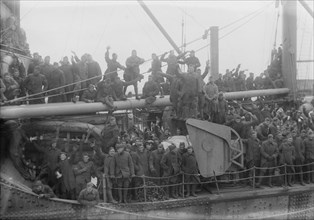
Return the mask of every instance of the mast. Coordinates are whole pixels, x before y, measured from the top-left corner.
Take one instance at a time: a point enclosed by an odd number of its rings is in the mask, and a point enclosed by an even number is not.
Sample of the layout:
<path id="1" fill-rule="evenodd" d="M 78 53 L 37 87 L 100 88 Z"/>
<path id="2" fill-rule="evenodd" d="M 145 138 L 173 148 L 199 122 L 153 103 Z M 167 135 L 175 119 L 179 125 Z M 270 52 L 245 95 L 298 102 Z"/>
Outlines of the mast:
<path id="1" fill-rule="evenodd" d="M 282 39 L 282 46 L 283 44 L 282 53 L 282 71 L 284 83 L 285 87 L 289 88 L 291 97 L 296 101 L 297 83 L 296 75 L 297 73 L 296 65 L 297 43 L 297 11 L 296 7 L 297 1 L 284 0 L 282 1 L 283 11 L 283 16 Z"/>
<path id="2" fill-rule="evenodd" d="M 210 70 L 211 76 L 213 76 L 215 80 L 218 79 L 219 69 L 219 30 L 218 26 L 214 26 L 210 27 Z"/>
<path id="3" fill-rule="evenodd" d="M 176 51 L 179 55 L 180 54 L 182 53 L 180 49 L 172 39 L 170 36 L 162 26 L 150 10 L 143 1 L 144 0 L 138 0 L 138 2 L 147 14 L 152 20 L 158 28 L 162 33 L 164 36 Z"/>

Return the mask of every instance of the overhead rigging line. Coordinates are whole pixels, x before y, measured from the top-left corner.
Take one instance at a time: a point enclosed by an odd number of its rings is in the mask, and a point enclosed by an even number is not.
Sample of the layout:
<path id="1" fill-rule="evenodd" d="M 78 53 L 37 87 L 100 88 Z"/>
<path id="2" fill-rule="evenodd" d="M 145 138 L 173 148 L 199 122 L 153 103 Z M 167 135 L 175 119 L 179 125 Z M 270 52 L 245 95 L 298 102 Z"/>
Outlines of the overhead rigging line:
<path id="1" fill-rule="evenodd" d="M 109 16 L 109 20 L 108 18 L 107 21 L 105 25 L 102 33 L 97 44 L 96 45 L 94 52 L 95 53 L 99 47 L 99 46 L 101 42 L 101 39 L 102 41 L 104 35 L 111 20 L 111 18 L 116 9 L 115 4 L 111 10 L 110 10 L 111 12 Z"/>
<path id="2" fill-rule="evenodd" d="M 243 23 L 230 31 L 224 35 L 219 38 L 219 40 L 223 39 L 231 34 L 237 30 L 242 27 L 249 22 L 262 13 L 267 8 L 263 8 L 263 10 L 258 13 L 244 23 Z M 210 44 L 211 43 L 207 44 L 204 46 L 194 51 L 197 52 L 209 46 Z M 268 6 L 271 4 L 266 5 Z"/>
<path id="3" fill-rule="evenodd" d="M 259 11 L 264 9 L 265 8 L 266 8 L 274 2 L 272 2 L 270 3 L 266 5 L 265 5 L 257 10 L 246 15 L 226 25 L 218 29 L 221 30 L 222 30 L 242 20 L 258 12 Z"/>
<path id="4" fill-rule="evenodd" d="M 260 12 L 258 11 L 263 11 L 264 9 L 268 7 L 272 4 L 274 3 L 272 2 L 268 3 L 270 4 L 265 5 L 257 10 L 253 12 L 249 13 L 251 14 L 246 15 L 239 19 L 237 19 L 237 20 L 230 23 L 220 28 L 219 27 L 219 31 L 220 31 L 240 21 L 248 17 L 249 17 L 254 14 Z M 193 40 L 189 42 L 184 45 L 183 44 L 180 48 L 191 44 L 198 41 L 202 39 L 205 39 L 206 36 L 207 38 L 208 32 L 207 30 L 207 34 L 205 33 L 206 34 Z M 255 17 L 254 15 L 253 17 Z"/>
<path id="5" fill-rule="evenodd" d="M 75 11 L 72 15 L 70 22 L 70 27 L 68 32 L 67 35 L 65 43 L 65 46 L 62 54 L 64 54 L 67 48 L 68 48 L 67 44 L 68 46 L 68 40 L 69 42 L 70 35 L 73 29 L 73 25 L 75 18 L 74 18 L 78 11 L 78 3 L 76 3 L 75 7 Z"/>

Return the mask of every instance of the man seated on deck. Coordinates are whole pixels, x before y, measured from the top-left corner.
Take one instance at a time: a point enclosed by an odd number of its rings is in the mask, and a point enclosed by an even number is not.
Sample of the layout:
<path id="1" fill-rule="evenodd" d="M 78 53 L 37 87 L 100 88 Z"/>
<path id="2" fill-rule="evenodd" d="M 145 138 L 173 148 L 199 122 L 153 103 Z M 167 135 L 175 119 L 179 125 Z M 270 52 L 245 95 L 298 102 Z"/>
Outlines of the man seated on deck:
<path id="1" fill-rule="evenodd" d="M 83 189 L 80 193 L 78 198 L 78 202 L 83 205 L 90 206 L 94 206 L 98 204 L 100 200 L 99 198 L 99 194 L 98 190 L 94 188 L 94 184 L 92 182 L 88 182 L 85 189 Z"/>
<path id="2" fill-rule="evenodd" d="M 89 84 L 88 89 L 84 91 L 82 95 L 81 100 L 87 103 L 93 103 L 95 101 L 96 97 L 96 90 L 94 85 L 93 84 Z"/>
<path id="3" fill-rule="evenodd" d="M 35 181 L 35 182 L 32 188 L 32 190 L 33 192 L 39 195 L 39 198 L 51 198 L 56 197 L 56 196 L 53 191 L 48 185 L 44 185 L 40 180 L 39 180 Z"/>

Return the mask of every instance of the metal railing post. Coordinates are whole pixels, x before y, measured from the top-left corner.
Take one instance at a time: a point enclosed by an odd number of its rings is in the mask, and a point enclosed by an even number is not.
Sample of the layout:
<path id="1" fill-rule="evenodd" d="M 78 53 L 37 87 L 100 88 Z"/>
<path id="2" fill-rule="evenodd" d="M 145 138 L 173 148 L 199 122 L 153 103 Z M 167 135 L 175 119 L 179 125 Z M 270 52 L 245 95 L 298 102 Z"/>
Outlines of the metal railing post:
<path id="1" fill-rule="evenodd" d="M 284 170 L 285 176 L 284 174 L 285 180 L 285 187 L 287 187 L 287 165 L 285 162 L 284 166 Z"/>
<path id="2" fill-rule="evenodd" d="M 106 184 L 106 176 L 104 172 L 103 177 L 103 199 L 105 203 L 107 202 L 106 187 L 107 187 Z"/>
<path id="3" fill-rule="evenodd" d="M 146 183 L 145 176 L 143 176 L 143 187 L 144 197 L 144 201 L 147 202 L 147 197 L 146 192 L 147 194 L 146 189 Z"/>
<path id="4" fill-rule="evenodd" d="M 182 197 L 184 198 L 185 197 L 184 195 L 184 191 L 185 187 L 184 189 L 185 185 L 185 183 L 184 185 L 185 181 L 184 174 L 182 174 Z M 189 186 L 188 185 L 188 187 L 189 187 Z"/>
<path id="5" fill-rule="evenodd" d="M 254 165 L 253 167 L 253 177 L 252 181 L 253 191 L 255 188 L 255 181 L 256 169 Z"/>

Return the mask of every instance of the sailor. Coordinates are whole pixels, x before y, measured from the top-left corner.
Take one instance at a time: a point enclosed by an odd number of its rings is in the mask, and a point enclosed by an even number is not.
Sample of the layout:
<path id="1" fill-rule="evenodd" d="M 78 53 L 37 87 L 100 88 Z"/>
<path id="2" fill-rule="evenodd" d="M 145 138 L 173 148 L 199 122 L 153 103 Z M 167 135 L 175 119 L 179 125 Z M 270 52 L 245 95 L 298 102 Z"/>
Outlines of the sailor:
<path id="1" fill-rule="evenodd" d="M 46 56 L 44 59 L 44 62 L 41 66 L 40 64 L 41 70 L 41 72 L 39 72 L 47 78 L 48 74 L 51 74 L 49 73 L 53 70 L 53 66 L 50 63 L 50 56 Z"/>
<path id="2" fill-rule="evenodd" d="M 218 88 L 216 84 L 215 85 L 214 80 L 212 76 L 210 76 L 208 82 L 204 87 L 206 104 L 205 103 L 206 109 L 205 113 L 206 113 L 210 121 L 214 121 L 215 116 L 218 110 L 218 105 L 217 101 L 218 95 Z"/>
<path id="3" fill-rule="evenodd" d="M 35 182 L 32 188 L 32 190 L 33 192 L 39 195 L 39 198 L 52 198 L 56 197 L 56 196 L 53 191 L 48 185 L 44 185 L 40 180 L 39 180 L 35 181 Z"/>
<path id="4" fill-rule="evenodd" d="M 70 63 L 67 56 L 65 56 L 61 62 L 61 66 L 59 69 L 63 72 L 65 81 L 65 85 L 68 85 L 67 87 L 64 88 L 66 93 L 66 101 L 69 102 L 70 102 L 73 97 L 73 95 L 75 94 L 71 93 L 74 89 L 75 76 L 73 75 L 77 74 L 74 72 L 73 66 Z M 71 85 L 68 84 L 73 84 Z"/>
<path id="5" fill-rule="evenodd" d="M 117 152 L 114 156 L 113 161 L 113 165 L 110 172 L 112 175 L 114 172 L 114 176 L 110 176 L 113 178 L 116 178 L 117 182 L 119 199 L 119 203 L 123 203 L 121 202 L 127 203 L 127 199 L 128 189 L 130 182 L 131 178 L 134 177 L 134 167 L 132 159 L 129 153 L 125 151 L 125 144 L 117 144 L 116 149 L 117 147 Z"/>
<path id="6" fill-rule="evenodd" d="M 9 66 L 9 70 L 8 68 L 9 73 L 13 74 L 16 70 L 18 71 L 19 75 L 19 76 L 21 79 L 25 79 L 26 75 L 26 71 L 24 66 L 23 63 L 24 62 L 19 61 L 19 58 L 17 56 L 13 55 L 13 59 L 11 64 Z"/>
<path id="7" fill-rule="evenodd" d="M 177 73 L 178 69 L 178 63 L 184 64 L 184 62 L 180 61 L 179 60 L 183 57 L 184 57 L 187 52 L 183 53 L 178 56 L 175 56 L 173 50 L 171 50 L 168 57 L 166 59 L 165 56 L 166 56 L 168 52 L 165 53 L 161 55 L 160 61 L 165 62 L 167 63 L 167 67 L 166 74 L 173 75 L 175 75 Z"/>
<path id="8" fill-rule="evenodd" d="M 255 90 L 254 78 L 254 74 L 255 73 L 251 72 L 250 71 L 249 76 L 246 80 L 246 86 L 247 90 Z"/>
<path id="9" fill-rule="evenodd" d="M 111 147 L 115 147 L 116 144 L 118 140 L 119 133 L 119 129 L 116 122 L 116 118 L 113 116 L 108 116 L 107 120 L 103 129 L 101 132 L 102 141 L 103 145 L 101 146 L 103 152 L 108 153 L 109 148 Z"/>
<path id="10" fill-rule="evenodd" d="M 144 174 L 146 177 L 150 176 L 148 164 L 150 153 L 150 149 L 146 149 L 144 146 L 142 141 L 136 141 L 137 149 L 137 153 L 139 156 L 140 162 L 143 169 Z M 151 148 L 151 145 L 150 146 Z"/>
<path id="11" fill-rule="evenodd" d="M 82 161 L 81 161 L 77 164 L 73 166 L 73 170 L 76 177 L 76 190 L 77 196 L 86 186 L 86 184 L 91 181 L 91 177 L 92 173 L 96 173 L 95 167 L 93 162 L 89 160 L 89 156 L 87 152 L 83 153 Z"/>
<path id="12" fill-rule="evenodd" d="M 4 94 L 4 93 L 6 89 L 6 87 L 1 77 L 0 79 L 0 102 L 6 101 L 7 99 Z"/>
<path id="13" fill-rule="evenodd" d="M 93 84 L 89 84 L 88 89 L 85 90 L 82 95 L 81 100 L 87 103 L 93 103 L 95 101 L 96 97 L 96 89 L 94 85 Z"/>
<path id="14" fill-rule="evenodd" d="M 78 199 L 77 199 L 80 204 L 88 206 L 94 206 L 98 204 L 100 200 L 99 198 L 99 194 L 98 190 L 94 188 L 94 184 L 92 182 L 88 182 L 86 185 L 86 188 L 82 189 L 79 194 Z"/>
<path id="15" fill-rule="evenodd" d="M 112 147 L 110 147 L 108 154 L 105 158 L 104 161 L 104 172 L 105 176 L 106 186 L 107 202 L 110 203 L 117 203 L 117 201 L 113 198 L 112 194 L 113 180 L 112 178 L 109 178 L 115 174 L 113 173 L 111 174 L 110 172 L 111 168 L 113 165 L 113 158 L 115 154 L 116 153 L 114 148 Z"/>
<path id="16" fill-rule="evenodd" d="M 58 172 L 60 177 L 61 193 L 61 198 L 68 199 L 75 199 L 76 194 L 75 191 L 75 178 L 73 170 L 72 165 L 70 162 L 70 161 L 65 152 L 61 152 L 60 155 L 60 160 L 57 165 L 56 172 L 57 173 Z"/>
<path id="17" fill-rule="evenodd" d="M 160 163 L 163 156 L 165 152 L 164 149 L 163 144 L 159 144 L 157 149 L 152 151 L 151 155 L 149 158 L 149 166 L 150 172 L 153 177 L 162 177 L 162 169 Z M 155 179 L 154 182 L 158 185 L 160 185 L 160 179 Z"/>
<path id="18" fill-rule="evenodd" d="M 294 146 L 295 150 L 295 165 L 296 176 L 299 176 L 301 185 L 304 185 L 303 173 L 303 169 L 302 165 L 304 165 L 305 159 L 305 153 L 304 142 L 301 137 L 296 133 L 298 132 L 293 131 L 292 133 L 293 141 L 292 145 Z"/>
<path id="19" fill-rule="evenodd" d="M 101 70 L 99 63 L 94 60 L 91 54 L 86 54 L 87 72 L 87 77 L 91 80 L 86 81 L 86 85 L 93 84 L 95 85 L 97 83 L 101 80 L 102 71 Z"/>
<path id="20" fill-rule="evenodd" d="M 163 170 L 163 177 L 170 177 L 168 178 L 163 178 L 163 185 L 170 185 L 177 184 L 178 182 L 178 175 L 179 175 L 181 171 L 180 167 L 182 159 L 180 155 L 176 149 L 176 145 L 172 144 L 168 147 L 169 151 L 164 154 L 161 160 L 160 164 Z M 169 186 L 169 191 L 167 190 L 168 192 L 170 191 L 167 196 L 169 196 L 169 193 L 172 198 L 178 198 L 177 191 L 178 186 L 174 185 L 176 186 Z"/>
<path id="21" fill-rule="evenodd" d="M 38 53 L 36 52 L 34 53 L 33 54 L 33 58 L 29 65 L 27 72 L 28 75 L 32 73 L 34 73 L 34 71 L 35 67 L 40 65 L 41 64 L 40 62 L 40 58 Z"/>
<path id="22" fill-rule="evenodd" d="M 46 173 L 47 175 L 48 173 L 48 180 L 47 182 L 51 187 L 55 185 L 57 181 L 56 178 L 55 172 L 58 163 L 61 150 L 57 148 L 57 143 L 55 142 L 51 143 L 51 144 L 49 147 L 40 145 L 35 142 L 33 142 L 34 144 L 33 146 L 39 151 L 43 153 L 45 158 L 46 165 L 47 165 L 46 169 L 42 169 L 40 174 L 37 177 L 37 179 L 41 179 L 39 178 Z M 37 68 L 36 66 L 35 69 Z"/>
<path id="23" fill-rule="evenodd" d="M 125 70 L 125 67 L 118 62 L 117 59 L 118 57 L 116 53 L 113 53 L 112 55 L 112 59 L 110 59 L 109 54 L 110 47 L 108 46 L 106 47 L 105 60 L 107 64 L 107 68 L 104 75 L 109 76 L 110 79 L 111 77 L 111 81 L 115 81 L 113 80 L 118 76 L 118 72 L 117 74 L 118 69 Z"/>
<path id="24" fill-rule="evenodd" d="M 82 55 L 80 60 L 79 58 L 78 58 L 75 52 L 72 51 L 72 52 L 74 55 L 74 59 L 72 59 L 72 63 L 74 70 L 74 72 L 77 72 L 80 79 L 81 80 L 82 80 L 81 84 L 81 88 L 83 89 L 87 88 L 87 86 L 86 79 L 88 78 L 87 59 L 87 54 Z M 74 60 L 75 58 L 75 62 Z"/>
<path id="25" fill-rule="evenodd" d="M 162 73 L 160 74 L 168 79 L 170 83 L 170 102 L 172 103 L 173 113 L 175 117 L 181 118 L 182 114 L 182 104 L 179 100 L 180 97 L 182 93 L 183 85 L 183 79 L 176 74 L 172 74 L 166 73 L 167 74 Z M 180 66 L 177 66 L 177 70 L 179 67 Z"/>
<path id="26" fill-rule="evenodd" d="M 309 184 L 310 182 L 314 183 L 314 132 L 310 130 L 308 133 L 308 138 L 306 138 L 304 142 L 305 150 L 305 158 L 306 164 L 310 164 L 307 167 L 308 174 L 307 177 L 307 183 Z"/>
<path id="27" fill-rule="evenodd" d="M 195 194 L 197 184 L 200 183 L 200 180 L 198 175 L 199 171 L 198 165 L 192 146 L 188 146 L 187 148 L 187 152 L 183 154 L 182 159 L 182 170 L 184 173 L 184 182 L 188 184 L 185 184 L 187 191 L 186 197 L 189 197 L 191 191 L 191 195 L 195 197 L 197 196 L 196 193 Z"/>
<path id="28" fill-rule="evenodd" d="M 113 89 L 112 88 L 112 84 L 110 80 L 110 78 L 107 78 L 97 84 L 97 89 L 96 100 L 97 102 L 101 102 L 109 107 L 109 114 L 112 114 L 113 111 L 117 109 L 117 107 L 113 105 L 114 99 L 116 99 L 116 97 Z"/>
<path id="29" fill-rule="evenodd" d="M 291 137 L 289 137 L 280 145 L 279 150 L 279 156 L 280 160 L 279 165 L 283 165 L 284 164 L 289 165 L 286 167 L 287 171 L 287 182 L 288 186 L 292 187 L 292 178 L 295 172 L 294 166 L 295 154 L 295 148 L 292 144 L 293 142 L 293 138 Z"/>
<path id="30" fill-rule="evenodd" d="M 138 188 L 136 187 L 140 187 L 140 186 L 143 182 L 144 170 L 142 162 L 140 161 L 140 157 L 137 151 L 132 150 L 130 144 L 126 144 L 125 151 L 129 153 L 132 159 L 132 160 L 134 167 L 134 171 L 135 177 L 133 177 L 130 183 L 130 192 L 133 198 L 133 200 L 137 201 L 138 199 Z M 137 139 L 136 144 L 138 145 L 141 143 Z M 133 188 L 135 189 L 132 189 Z"/>
<path id="31" fill-rule="evenodd" d="M 224 94 L 221 92 L 219 92 L 218 97 L 218 111 L 217 116 L 215 120 L 216 123 L 223 124 L 226 122 L 226 116 L 228 109 L 228 104 L 224 97 Z"/>
<path id="32" fill-rule="evenodd" d="M 64 92 L 65 90 L 63 86 L 65 85 L 65 78 L 63 73 L 58 67 L 58 63 L 55 62 L 52 67 L 51 71 L 46 74 L 46 76 L 48 83 L 48 90 L 53 90 L 48 92 L 48 103 L 53 103 L 64 102 L 65 100 Z"/>
<path id="33" fill-rule="evenodd" d="M 141 75 L 139 66 L 145 62 L 145 60 L 144 59 L 137 56 L 137 54 L 136 50 L 132 50 L 132 54 L 126 61 L 126 67 L 125 71 L 124 76 L 125 81 L 132 81 L 137 78 Z M 139 99 L 138 94 L 138 89 L 137 82 L 136 82 L 133 84 L 136 97 L 136 99 Z M 126 91 L 128 86 L 125 86 L 124 89 L 124 95 Z"/>
<path id="34" fill-rule="evenodd" d="M 29 95 L 40 93 L 47 90 L 48 84 L 46 77 L 44 75 L 40 74 L 40 66 L 36 66 L 34 69 L 34 73 L 30 73 L 26 78 L 24 82 L 24 85 Z M 31 97 L 32 100 L 29 101 L 30 104 L 36 104 L 45 103 L 44 99 L 40 97 L 43 97 L 43 94 L 39 94 Z"/>
<path id="35" fill-rule="evenodd" d="M 119 76 L 117 75 L 118 76 L 110 77 L 111 80 L 113 78 L 112 84 L 112 88 L 114 91 L 115 97 L 113 97 L 115 101 L 123 101 L 127 100 L 126 96 L 124 94 L 124 87 L 131 85 L 132 85 L 138 81 L 139 81 L 143 78 L 139 76 L 139 77 L 131 81 L 126 82 L 126 81 L 121 80 Z"/>
<path id="36" fill-rule="evenodd" d="M 6 73 L 4 73 L 3 82 L 6 88 L 5 93 L 4 91 L 4 96 L 5 96 L 7 100 L 11 100 L 18 96 L 19 92 L 20 85 L 12 78 L 8 72 Z"/>
<path id="37" fill-rule="evenodd" d="M 204 79 L 207 75 L 209 71 L 209 61 L 207 61 L 205 70 L 203 74 L 201 74 L 201 70 L 198 68 L 195 73 L 196 73 L 195 76 L 198 82 L 198 107 L 199 115 L 200 119 L 203 119 L 204 117 L 205 98 L 205 92 L 204 88 L 205 84 Z"/>
<path id="38" fill-rule="evenodd" d="M 215 82 L 216 86 L 217 84 L 218 90 L 218 91 L 225 92 L 224 84 L 224 80 L 222 74 L 220 74 L 222 73 L 218 74 L 218 78 Z"/>
<path id="39" fill-rule="evenodd" d="M 257 132 L 257 136 L 259 139 L 259 140 L 263 141 L 267 140 L 268 134 L 270 134 L 269 128 L 270 122 L 270 118 L 265 118 L 265 121 L 257 126 L 256 130 Z"/>
<path id="40" fill-rule="evenodd" d="M 199 92 L 198 85 L 198 81 L 194 76 L 194 66 L 189 64 L 188 73 L 181 73 L 181 72 L 180 68 L 176 74 L 178 77 L 182 79 L 182 89 L 181 93 L 179 97 L 179 106 L 182 106 L 182 118 L 196 118 L 197 116 L 198 96 L 198 90 Z"/>
<path id="41" fill-rule="evenodd" d="M 185 58 L 184 60 L 184 64 L 186 64 L 188 66 L 193 65 L 195 70 L 201 66 L 199 59 L 195 56 L 195 52 L 193 49 L 191 52 L 190 50 L 190 54 L 189 57 Z"/>
<path id="42" fill-rule="evenodd" d="M 149 77 L 148 75 L 148 80 L 144 85 L 142 92 L 143 96 L 141 98 L 145 99 L 145 103 L 148 105 L 150 105 L 156 100 L 156 96 L 162 91 L 160 91 L 160 87 L 157 82 L 154 81 L 152 75 L 150 75 Z"/>
<path id="43" fill-rule="evenodd" d="M 261 143 L 259 139 L 257 138 L 257 134 L 256 132 L 252 132 L 249 138 L 242 141 L 245 142 L 247 147 L 245 156 L 246 166 L 247 170 L 253 167 L 260 167 L 261 157 L 260 148 L 261 150 Z M 251 169 L 249 175 L 252 179 L 253 176 L 253 170 Z M 250 181 L 251 186 L 252 184 L 252 180 L 251 178 Z"/>
<path id="44" fill-rule="evenodd" d="M 263 179 L 264 174 L 268 171 L 267 170 L 269 171 L 269 176 L 275 175 L 274 174 L 274 168 L 277 164 L 278 148 L 278 146 L 276 142 L 274 141 L 272 133 L 268 135 L 268 140 L 267 140 L 262 143 L 261 152 L 261 164 L 260 177 L 258 182 L 256 185 L 256 187 L 260 187 L 261 184 Z M 268 186 L 271 187 L 272 187 L 272 177 L 269 177 Z"/>
<path id="45" fill-rule="evenodd" d="M 14 69 L 13 72 L 12 77 L 19 85 L 19 92 L 18 97 L 22 97 L 26 95 L 25 90 L 24 83 L 25 77 L 23 78 L 19 72 L 19 70 L 18 69 Z"/>

